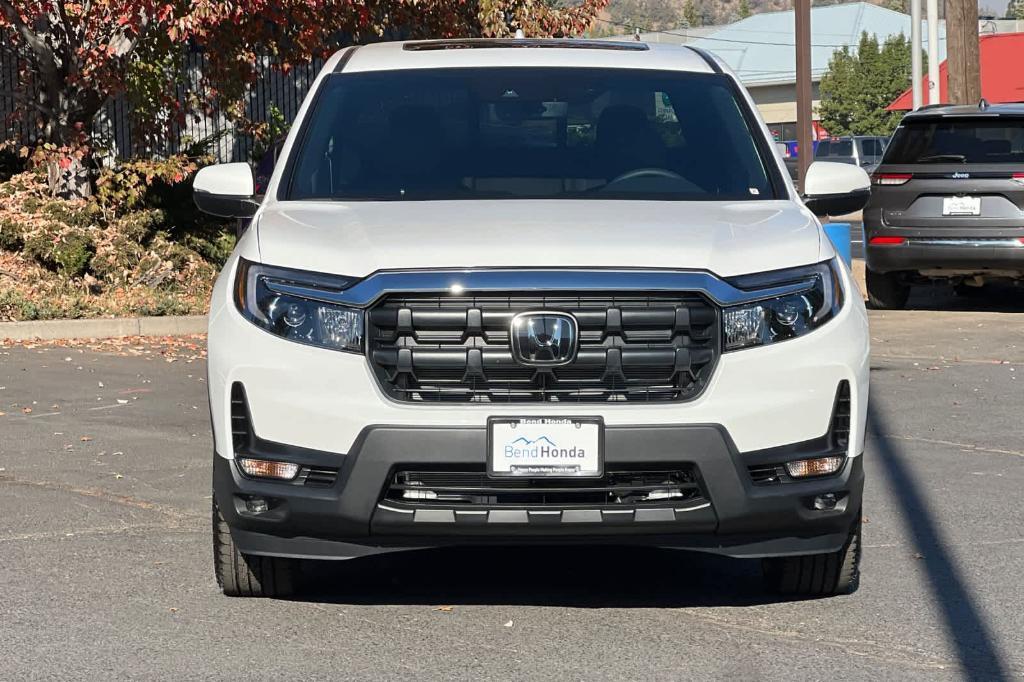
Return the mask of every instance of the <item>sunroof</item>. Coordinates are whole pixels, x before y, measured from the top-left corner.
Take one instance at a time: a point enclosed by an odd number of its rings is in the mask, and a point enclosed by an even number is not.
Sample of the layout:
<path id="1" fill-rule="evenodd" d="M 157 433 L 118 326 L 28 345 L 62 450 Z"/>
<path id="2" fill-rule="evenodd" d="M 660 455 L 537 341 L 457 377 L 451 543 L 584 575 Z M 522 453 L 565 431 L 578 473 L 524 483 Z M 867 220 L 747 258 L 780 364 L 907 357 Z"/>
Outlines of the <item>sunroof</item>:
<path id="1" fill-rule="evenodd" d="M 457 49 L 516 48 L 591 49 L 598 50 L 631 51 L 647 51 L 648 47 L 646 43 L 563 39 L 504 39 L 500 38 L 490 39 L 459 39 L 429 40 L 404 43 L 404 50 L 411 51 L 427 51 Z"/>

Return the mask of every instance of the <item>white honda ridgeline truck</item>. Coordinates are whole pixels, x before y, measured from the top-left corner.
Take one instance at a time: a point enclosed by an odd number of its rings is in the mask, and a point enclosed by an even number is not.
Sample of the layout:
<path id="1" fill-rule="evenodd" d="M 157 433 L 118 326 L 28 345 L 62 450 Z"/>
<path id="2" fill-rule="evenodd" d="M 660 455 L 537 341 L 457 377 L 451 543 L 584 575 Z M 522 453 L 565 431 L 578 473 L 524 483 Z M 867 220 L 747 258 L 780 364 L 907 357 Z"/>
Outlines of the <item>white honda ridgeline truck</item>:
<path id="1" fill-rule="evenodd" d="M 816 162 L 799 197 L 746 90 L 716 57 L 693 48 L 632 43 L 521 39 L 420 41 L 347 48 L 328 61 L 305 100 L 261 196 L 247 164 L 225 164 L 201 169 L 194 182 L 196 204 L 212 214 L 252 220 L 215 285 L 209 320 L 209 391 L 214 437 L 213 545 L 217 579 L 227 595 L 283 596 L 297 588 L 302 560 L 351 558 L 399 549 L 461 545 L 651 545 L 762 559 L 768 586 L 789 594 L 828 595 L 852 592 L 858 583 L 869 340 L 862 296 L 814 216 L 858 210 L 866 200 L 870 181 L 859 167 Z"/>

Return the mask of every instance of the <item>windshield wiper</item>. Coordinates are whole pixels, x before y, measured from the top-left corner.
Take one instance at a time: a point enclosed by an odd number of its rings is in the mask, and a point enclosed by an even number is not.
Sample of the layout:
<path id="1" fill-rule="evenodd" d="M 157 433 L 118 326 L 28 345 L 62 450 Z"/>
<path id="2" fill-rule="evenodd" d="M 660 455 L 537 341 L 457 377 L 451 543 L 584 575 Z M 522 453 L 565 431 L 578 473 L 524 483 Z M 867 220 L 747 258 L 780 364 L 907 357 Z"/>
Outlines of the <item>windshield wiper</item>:
<path id="1" fill-rule="evenodd" d="M 947 161 L 951 162 L 966 163 L 966 155 L 950 154 L 937 154 L 918 158 L 917 163 L 939 162 L 943 162 Z"/>

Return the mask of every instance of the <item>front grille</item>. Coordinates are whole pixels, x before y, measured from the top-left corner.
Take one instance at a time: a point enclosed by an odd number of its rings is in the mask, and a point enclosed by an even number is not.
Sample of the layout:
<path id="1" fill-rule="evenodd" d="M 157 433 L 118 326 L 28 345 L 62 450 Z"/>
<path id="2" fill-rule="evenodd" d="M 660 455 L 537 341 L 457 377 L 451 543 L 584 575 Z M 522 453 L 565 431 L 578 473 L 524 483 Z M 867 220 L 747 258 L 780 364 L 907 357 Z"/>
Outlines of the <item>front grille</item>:
<path id="1" fill-rule="evenodd" d="M 704 499 L 693 465 L 687 465 L 681 468 L 658 470 L 635 469 L 611 471 L 596 479 L 492 479 L 483 471 L 414 471 L 402 470 L 394 472 L 385 493 L 385 499 L 391 502 L 411 504 L 417 506 L 442 506 L 448 508 L 465 506 L 570 507 L 575 505 L 630 506 L 670 505 L 683 502 L 690 503 Z"/>
<path id="2" fill-rule="evenodd" d="M 390 295 L 371 310 L 369 317 L 369 358 L 382 387 L 393 398 L 404 401 L 497 402 L 549 402 L 670 401 L 691 399 L 699 394 L 709 380 L 719 352 L 718 310 L 697 293 L 625 295 L 603 294 L 574 295 L 484 294 L 473 296 L 419 295 Z M 513 359 L 509 332 L 512 319 L 517 313 L 540 310 L 572 313 L 579 323 L 579 349 L 573 363 L 553 368 L 521 365 Z"/>

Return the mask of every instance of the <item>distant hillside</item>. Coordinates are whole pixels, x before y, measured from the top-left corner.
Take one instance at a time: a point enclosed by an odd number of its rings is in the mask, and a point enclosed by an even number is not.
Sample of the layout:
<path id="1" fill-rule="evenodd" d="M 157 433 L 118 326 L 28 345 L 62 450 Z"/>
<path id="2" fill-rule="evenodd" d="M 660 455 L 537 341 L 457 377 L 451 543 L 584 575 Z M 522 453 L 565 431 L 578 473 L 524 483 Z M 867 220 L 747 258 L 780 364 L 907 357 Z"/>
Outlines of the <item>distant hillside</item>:
<path id="1" fill-rule="evenodd" d="M 597 32 L 601 34 L 628 33 L 624 26 L 636 26 L 651 30 L 666 30 L 680 27 L 685 20 L 687 0 L 611 0 L 602 17 L 606 21 L 598 23 Z M 742 17 L 741 5 L 747 4 L 752 15 L 763 12 L 792 9 L 792 0 L 714 0 L 692 0 L 694 7 L 693 15 L 697 17 L 696 25 L 719 25 L 734 22 Z M 904 11 L 905 0 L 868 0 L 876 4 L 900 11 Z M 840 4 L 841 0 L 811 0 L 814 6 Z"/>

